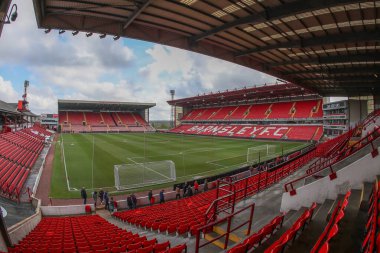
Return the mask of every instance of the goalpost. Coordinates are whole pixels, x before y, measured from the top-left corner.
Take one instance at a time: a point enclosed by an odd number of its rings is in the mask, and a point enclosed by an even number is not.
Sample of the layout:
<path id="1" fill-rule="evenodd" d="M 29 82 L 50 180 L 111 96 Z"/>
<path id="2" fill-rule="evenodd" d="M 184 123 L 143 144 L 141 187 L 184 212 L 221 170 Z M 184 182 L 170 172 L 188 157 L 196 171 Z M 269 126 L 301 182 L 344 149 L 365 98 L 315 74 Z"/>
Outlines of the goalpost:
<path id="1" fill-rule="evenodd" d="M 174 161 L 168 160 L 163 161 L 148 162 L 142 163 L 124 164 L 114 165 L 114 170 L 115 186 L 117 190 L 123 190 L 137 188 L 146 186 L 166 183 L 176 181 L 176 173 Z"/>
<path id="2" fill-rule="evenodd" d="M 262 145 L 254 147 L 248 148 L 247 153 L 247 163 L 251 164 L 253 163 L 260 162 L 262 159 L 263 158 L 267 157 L 276 153 L 276 145 L 272 145 L 266 144 L 267 145 Z"/>

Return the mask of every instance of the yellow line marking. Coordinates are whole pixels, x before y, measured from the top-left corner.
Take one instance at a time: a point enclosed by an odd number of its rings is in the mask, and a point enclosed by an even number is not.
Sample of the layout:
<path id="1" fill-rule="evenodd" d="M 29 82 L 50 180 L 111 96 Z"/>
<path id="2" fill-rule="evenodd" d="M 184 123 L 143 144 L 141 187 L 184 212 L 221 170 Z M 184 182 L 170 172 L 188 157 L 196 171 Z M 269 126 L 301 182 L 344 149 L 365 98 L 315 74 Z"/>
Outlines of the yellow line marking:
<path id="1" fill-rule="evenodd" d="M 220 240 L 216 240 L 216 241 L 211 242 L 218 247 L 222 249 L 224 249 L 224 242 L 223 244 Z M 210 241 L 214 239 L 214 237 L 213 237 L 208 234 L 205 235 L 205 240 Z"/>
<path id="2" fill-rule="evenodd" d="M 232 233 L 231 232 L 229 236 L 229 240 L 230 240 L 237 243 L 241 241 L 242 239 L 236 235 Z M 218 234 L 221 235 L 226 233 L 226 231 L 222 228 L 218 226 L 214 226 L 213 231 Z"/>

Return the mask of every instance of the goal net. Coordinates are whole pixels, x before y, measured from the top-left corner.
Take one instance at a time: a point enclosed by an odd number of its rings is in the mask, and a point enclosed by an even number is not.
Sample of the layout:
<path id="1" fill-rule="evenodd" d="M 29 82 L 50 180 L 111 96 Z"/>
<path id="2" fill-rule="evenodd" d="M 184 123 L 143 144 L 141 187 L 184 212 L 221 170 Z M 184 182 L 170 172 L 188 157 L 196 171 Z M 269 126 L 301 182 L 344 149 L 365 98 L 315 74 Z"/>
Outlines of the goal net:
<path id="1" fill-rule="evenodd" d="M 247 163 L 255 163 L 259 162 L 268 157 L 275 154 L 276 152 L 276 145 L 272 145 L 266 144 L 268 145 L 264 145 L 248 148 L 247 153 Z"/>
<path id="2" fill-rule="evenodd" d="M 166 160 L 164 161 L 160 161 L 140 163 L 126 164 L 114 165 L 115 186 L 117 190 L 121 190 L 137 188 L 152 185 L 165 183 L 172 182 L 176 180 L 176 173 L 174 161 Z"/>

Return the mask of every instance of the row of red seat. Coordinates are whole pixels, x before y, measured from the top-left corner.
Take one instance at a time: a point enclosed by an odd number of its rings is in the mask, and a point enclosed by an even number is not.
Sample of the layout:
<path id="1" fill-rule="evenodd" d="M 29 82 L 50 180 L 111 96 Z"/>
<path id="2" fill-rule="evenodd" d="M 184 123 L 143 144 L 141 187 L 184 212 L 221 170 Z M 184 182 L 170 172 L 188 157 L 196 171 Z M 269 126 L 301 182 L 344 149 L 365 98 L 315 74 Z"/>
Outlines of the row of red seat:
<path id="1" fill-rule="evenodd" d="M 198 194 L 192 197 L 164 203 L 164 204 L 132 210 L 114 213 L 114 217 L 130 223 L 145 229 L 159 230 L 161 232 L 174 233 L 183 234 L 187 232 L 192 231 L 198 226 L 204 224 L 204 214 L 208 206 L 215 197 L 215 190 L 210 190 L 209 192 Z"/>
<path id="2" fill-rule="evenodd" d="M 259 245 L 265 240 L 269 238 L 282 226 L 284 216 L 283 214 L 276 217 L 256 233 L 253 234 L 246 238 L 243 242 L 236 245 L 226 253 L 240 253 L 255 252 L 254 248 Z M 317 206 L 316 203 L 313 203 L 310 208 L 304 211 L 304 212 L 285 233 L 281 235 L 281 237 L 269 246 L 264 252 L 267 253 L 276 253 L 283 252 L 287 244 L 293 241 L 296 236 L 298 232 L 302 232 L 304 228 L 312 219 L 314 211 Z"/>
<path id="3" fill-rule="evenodd" d="M 59 124 L 83 125 L 85 121 L 86 125 L 97 126 L 107 125 L 112 126 L 137 125 L 149 125 L 143 118 L 140 114 L 136 113 L 126 112 L 59 112 Z"/>
<path id="4" fill-rule="evenodd" d="M 287 244 L 292 242 L 296 237 L 298 232 L 302 232 L 305 226 L 312 220 L 314 211 L 317 206 L 314 202 L 309 209 L 305 210 L 305 211 L 293 224 L 285 233 L 281 235 L 281 237 L 265 250 L 264 253 L 277 253 L 282 252 L 286 248 Z"/>
<path id="5" fill-rule="evenodd" d="M 307 140 L 305 141 L 313 140 L 317 141 L 323 136 L 323 127 L 318 125 L 305 126 L 279 125 L 226 125 L 204 124 L 183 124 L 169 131 L 175 133 L 192 134 L 201 135 L 224 136 L 261 139 L 277 139 L 300 140 Z"/>
<path id="6" fill-rule="evenodd" d="M 39 126 L 34 126 L 34 127 L 21 130 L 17 132 L 12 132 L 0 134 L 0 190 L 3 196 L 13 198 L 17 198 L 20 196 L 22 188 L 27 179 L 31 169 L 38 158 L 44 146 L 45 136 L 49 136 L 52 134 Z"/>
<path id="7" fill-rule="evenodd" d="M 20 146 L 15 145 L 12 143 L 0 139 L 0 157 L 2 157 L 11 161 L 14 163 L 19 164 L 28 168 L 31 168 L 37 158 L 39 153 L 41 152 L 43 148 L 43 144 L 42 142 L 35 145 L 35 150 L 31 151 Z"/>
<path id="8" fill-rule="evenodd" d="M 97 113 L 93 112 L 59 112 L 59 123 L 63 132 L 73 132 L 77 133 L 82 132 L 113 132 L 126 131 L 137 132 L 150 131 L 154 130 L 144 119 L 141 115 L 137 113 L 125 112 L 101 112 Z"/>
<path id="9" fill-rule="evenodd" d="M 263 242 L 272 236 L 276 231 L 277 230 L 281 228 L 283 223 L 284 218 L 284 214 L 280 214 L 282 215 L 277 216 L 273 219 L 256 233 L 253 234 L 248 237 L 241 243 L 236 245 L 227 252 L 228 253 L 242 253 L 251 252 L 251 250 L 258 246 Z"/>
<path id="10" fill-rule="evenodd" d="M 157 239 L 147 240 L 146 236 L 142 236 L 122 229 L 114 225 L 97 215 L 91 215 L 89 216 L 64 217 L 44 218 L 40 222 L 29 234 L 13 247 L 8 248 L 8 252 L 21 252 L 25 253 L 34 252 L 38 253 L 49 252 L 63 252 L 67 253 L 76 252 L 108 252 L 117 253 L 121 252 L 148 253 L 168 252 L 173 253 L 179 253 L 186 252 L 186 244 L 171 248 L 170 242 L 157 243 Z"/>
<path id="11" fill-rule="evenodd" d="M 322 233 L 319 237 L 316 243 L 313 248 L 312 247 L 311 253 L 328 253 L 329 251 L 329 241 L 338 233 L 339 229 L 339 223 L 344 217 L 344 211 L 348 204 L 348 199 L 352 192 L 348 191 L 345 196 L 342 202 L 338 202 L 338 205 L 335 207 L 333 212 L 327 225 Z"/>
<path id="12" fill-rule="evenodd" d="M 320 118 L 323 116 L 322 105 L 322 100 L 311 100 L 307 101 L 284 102 L 264 104 L 248 105 L 232 106 L 205 108 L 194 109 L 182 117 L 182 121 L 195 121 L 208 120 L 239 120 L 246 119 L 244 120 L 271 119 L 281 119 L 304 118 Z"/>

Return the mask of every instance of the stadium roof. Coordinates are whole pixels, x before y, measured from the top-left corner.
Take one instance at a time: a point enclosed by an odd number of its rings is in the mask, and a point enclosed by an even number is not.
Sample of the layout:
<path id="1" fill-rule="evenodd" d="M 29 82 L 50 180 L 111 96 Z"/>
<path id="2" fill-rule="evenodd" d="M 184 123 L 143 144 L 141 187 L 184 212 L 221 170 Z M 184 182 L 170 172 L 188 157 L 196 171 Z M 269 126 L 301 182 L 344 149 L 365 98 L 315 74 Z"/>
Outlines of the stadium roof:
<path id="1" fill-rule="evenodd" d="M 104 101 L 95 101 L 73 100 L 58 100 L 58 111 L 76 111 L 80 110 L 85 111 L 85 110 L 92 111 L 136 111 L 148 109 L 155 106 L 155 103 L 148 103 L 126 102 Z"/>
<path id="2" fill-rule="evenodd" d="M 0 101 L 0 112 L 2 112 L 14 114 L 20 114 L 17 110 L 17 105 L 16 107 L 11 103 L 7 103 L 1 100 Z"/>
<path id="3" fill-rule="evenodd" d="M 45 29 L 59 29 L 88 32 L 89 36 L 95 33 L 134 38 L 190 50 L 229 61 L 258 70 L 318 92 L 323 95 L 338 96 L 350 96 L 379 94 L 380 70 L 379 31 L 380 1 L 338 0 L 268 0 L 264 1 L 244 0 L 237 1 L 227 0 L 210 1 L 206 0 L 91 0 L 74 1 L 70 0 L 33 0 L 38 26 Z"/>
<path id="4" fill-rule="evenodd" d="M 27 111 L 19 112 L 17 109 L 18 104 L 16 103 L 8 103 L 1 100 L 0 101 L 0 112 L 3 113 L 11 114 L 15 115 L 26 116 L 36 117 L 39 116 L 29 111 Z"/>
<path id="5" fill-rule="evenodd" d="M 258 102 L 261 100 L 270 100 L 284 98 L 284 97 L 289 98 L 296 97 L 298 100 L 302 95 L 306 98 L 315 98 L 320 96 L 312 91 L 295 85 L 290 83 L 284 83 L 286 84 L 267 85 L 256 87 L 251 87 L 247 88 L 245 87 L 241 89 L 228 90 L 220 92 L 205 94 L 201 94 L 197 96 L 186 98 L 169 101 L 167 102 L 171 105 L 183 106 L 202 105 L 214 105 L 226 103 L 226 104 L 239 103 Z"/>

